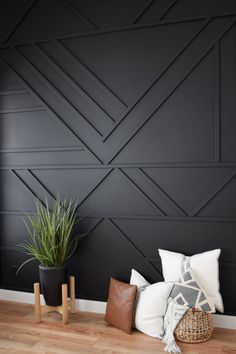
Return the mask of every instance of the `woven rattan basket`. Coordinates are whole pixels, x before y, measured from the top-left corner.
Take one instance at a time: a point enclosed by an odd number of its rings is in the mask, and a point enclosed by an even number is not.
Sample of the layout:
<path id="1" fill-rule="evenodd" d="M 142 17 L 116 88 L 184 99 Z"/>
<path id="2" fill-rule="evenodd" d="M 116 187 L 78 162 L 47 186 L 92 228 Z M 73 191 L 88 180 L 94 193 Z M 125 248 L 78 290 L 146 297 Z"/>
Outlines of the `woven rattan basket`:
<path id="1" fill-rule="evenodd" d="M 202 311 L 194 309 L 188 309 L 187 311 L 177 326 L 175 330 L 175 338 L 180 341 L 188 343 L 199 343 L 208 340 L 211 336 L 213 329 L 213 318 L 212 314 Z"/>

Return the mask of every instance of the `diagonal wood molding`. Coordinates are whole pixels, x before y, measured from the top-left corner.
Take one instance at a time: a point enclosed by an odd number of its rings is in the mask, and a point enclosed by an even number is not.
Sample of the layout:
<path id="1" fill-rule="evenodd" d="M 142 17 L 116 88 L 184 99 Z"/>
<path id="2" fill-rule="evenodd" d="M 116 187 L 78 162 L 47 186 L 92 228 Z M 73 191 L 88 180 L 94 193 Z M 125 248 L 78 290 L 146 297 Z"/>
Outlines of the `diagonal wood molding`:
<path id="1" fill-rule="evenodd" d="M 145 95 L 142 101 L 136 105 L 132 111 L 126 116 L 126 120 L 131 120 L 141 109 L 140 105 L 144 105 L 145 100 L 150 100 L 150 96 L 155 95 L 156 97 L 155 107 L 152 112 L 149 104 L 143 113 L 143 117 L 145 117 L 134 129 L 127 139 L 120 144 L 116 150 L 104 161 L 107 163 L 111 163 L 112 161 L 119 153 L 131 140 L 134 136 L 148 121 L 158 110 L 181 84 L 191 73 L 194 69 L 204 58 L 212 48 L 215 42 L 219 40 L 233 25 L 235 22 L 235 17 L 229 21 L 223 24 L 221 32 L 219 32 L 218 27 L 218 23 L 215 28 L 217 28 L 217 35 L 215 32 L 213 38 L 207 43 L 207 47 L 203 49 L 200 45 L 196 47 L 198 41 L 196 40 L 191 44 L 187 48 L 186 52 L 184 52 L 170 68 L 169 72 L 165 73 L 165 75 L 158 80 Z M 159 86 L 165 86 L 165 80 L 168 81 L 168 86 L 171 88 L 164 95 L 163 92 L 158 92 Z M 107 145 L 114 145 L 116 130 L 113 135 L 113 139 L 108 141 Z M 171 76 L 178 71 L 178 76 L 177 81 L 174 81 Z M 207 27 L 211 24 L 210 22 L 207 26 L 200 34 L 206 36 Z M 180 67 L 181 60 L 185 60 L 185 66 Z M 188 57 L 189 63 L 184 59 L 185 55 Z M 190 57 L 187 51 L 192 50 L 192 53 Z M 183 70 L 182 75 L 184 76 L 180 76 L 181 70 Z M 173 86 L 170 85 L 170 82 L 173 82 Z M 160 98 L 156 95 L 160 94 Z M 159 103 L 158 105 L 158 99 L 160 99 Z"/>
<path id="2" fill-rule="evenodd" d="M 161 272 L 154 267 L 151 262 L 149 262 L 147 258 L 144 255 L 137 247 L 118 226 L 115 222 L 115 221 L 109 218 L 107 218 L 104 220 L 117 230 L 119 234 L 122 238 L 140 258 L 145 263 L 155 272 L 158 277 L 158 278 L 162 278 L 162 276 Z"/>
<path id="3" fill-rule="evenodd" d="M 55 85 L 49 82 L 29 59 L 18 49 L 12 49 L 13 54 L 12 58 L 16 58 L 16 54 L 22 55 L 26 64 L 29 68 L 38 78 L 51 92 L 52 94 L 57 96 L 64 106 L 71 112 L 75 119 L 79 118 L 81 123 L 80 132 L 82 127 L 90 130 L 89 136 L 86 136 L 86 146 L 96 156 L 93 145 L 99 146 L 99 159 L 106 163 L 110 163 L 119 153 L 133 138 L 137 133 L 151 118 L 163 104 L 179 86 L 192 71 L 204 58 L 214 45 L 235 22 L 235 18 L 231 19 L 227 19 L 208 21 L 202 25 L 202 26 L 186 46 L 168 68 L 164 72 L 161 76 L 157 78 L 151 86 L 138 100 L 129 111 L 125 114 L 121 120 L 109 134 L 104 142 L 100 139 L 101 134 L 94 125 L 69 102 L 58 90 Z M 182 60 L 185 63 L 183 76 L 178 75 L 177 80 L 172 87 L 169 83 L 170 90 L 165 93 L 159 92 L 159 87 L 165 85 L 165 81 L 171 82 L 177 79 L 171 76 L 177 72 L 179 66 L 182 65 Z M 209 41 L 205 44 L 205 48 L 196 45 L 201 37 L 209 35 Z M 152 112 L 149 103 L 147 107 L 147 102 L 156 94 L 156 103 Z M 146 111 L 137 124 L 137 116 L 139 111 L 143 111 L 144 108 Z M 123 136 L 129 136 L 121 142 L 116 137 L 120 135 L 121 131 Z M 35 88 L 33 89 L 40 100 L 41 98 Z M 8 56 L 7 64 L 12 65 L 12 59 L 10 64 Z M 219 32 L 219 23 L 223 28 Z M 76 130 L 73 128 L 73 133 L 76 134 Z M 24 76 L 24 82 L 28 82 Z M 108 150 L 110 155 L 106 156 Z M 91 126 L 92 130 L 87 126 Z M 6 62 L 6 57 L 3 58 Z M 185 60 L 190 60 L 189 63 Z M 127 123 L 129 128 L 127 130 Z M 191 52 L 191 58 L 189 55 Z"/>
<path id="4" fill-rule="evenodd" d="M 197 216 L 199 212 L 203 210 L 207 205 L 209 205 L 218 194 L 227 187 L 228 184 L 235 178 L 236 174 L 236 170 L 235 170 L 219 185 L 215 189 L 208 197 L 204 200 L 191 212 L 190 216 Z"/>
<path id="5" fill-rule="evenodd" d="M 14 33 L 16 32 L 21 23 L 23 23 L 23 22 L 27 16 L 33 8 L 38 0 L 31 0 L 27 8 L 26 8 L 24 13 L 7 35 L 5 38 L 6 39 L 2 42 L 5 44 L 7 44 L 7 43 L 10 39 L 13 34 Z"/>
<path id="6" fill-rule="evenodd" d="M 75 63 L 78 68 L 82 70 L 87 76 L 87 80 L 92 80 L 91 84 L 93 85 L 97 85 L 102 91 L 104 91 L 106 95 L 110 97 L 115 104 L 119 105 L 120 109 L 128 108 L 127 104 L 121 100 L 121 98 L 116 95 L 111 89 L 106 86 L 104 82 L 102 82 L 100 78 L 99 78 L 89 69 L 86 66 L 80 59 L 71 53 L 71 51 L 63 45 L 61 41 L 57 40 L 54 41 L 54 42 L 56 46 L 60 49 L 60 51 L 68 57 L 69 57 L 71 61 Z"/>
<path id="7" fill-rule="evenodd" d="M 69 0 L 59 0 L 65 7 L 66 8 L 70 10 L 78 19 L 79 20 L 83 22 L 89 29 L 96 30 L 97 28 L 88 18 L 72 5 Z"/>

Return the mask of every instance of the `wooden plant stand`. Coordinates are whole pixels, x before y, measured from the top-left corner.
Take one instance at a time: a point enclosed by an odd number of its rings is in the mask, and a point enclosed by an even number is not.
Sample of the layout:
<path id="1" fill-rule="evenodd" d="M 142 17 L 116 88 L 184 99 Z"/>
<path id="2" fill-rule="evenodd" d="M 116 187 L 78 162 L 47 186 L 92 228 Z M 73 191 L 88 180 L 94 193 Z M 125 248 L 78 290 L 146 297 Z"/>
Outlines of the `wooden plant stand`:
<path id="1" fill-rule="evenodd" d="M 34 283 L 34 292 L 35 314 L 35 321 L 37 322 L 41 322 L 41 315 L 45 313 L 53 312 L 54 311 L 58 312 L 62 315 L 63 323 L 66 324 L 68 323 L 68 313 L 70 310 L 70 313 L 75 313 L 75 278 L 74 276 L 70 276 L 69 280 L 70 298 L 68 302 L 68 285 L 66 284 L 62 284 L 62 305 L 60 306 L 55 306 L 41 305 L 40 302 L 40 283 Z"/>

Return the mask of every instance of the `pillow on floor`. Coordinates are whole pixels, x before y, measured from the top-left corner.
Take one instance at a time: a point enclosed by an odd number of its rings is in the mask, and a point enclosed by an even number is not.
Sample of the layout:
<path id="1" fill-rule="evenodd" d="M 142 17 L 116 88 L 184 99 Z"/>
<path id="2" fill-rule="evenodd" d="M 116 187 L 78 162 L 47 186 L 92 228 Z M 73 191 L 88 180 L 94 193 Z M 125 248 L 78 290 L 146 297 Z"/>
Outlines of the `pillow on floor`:
<path id="1" fill-rule="evenodd" d="M 181 305 L 199 309 L 203 311 L 214 313 L 215 311 L 215 307 L 213 302 L 210 297 L 209 299 L 196 280 L 190 268 L 182 274 L 180 280 L 174 284 L 174 286 L 169 296 L 176 301 L 175 302 Z"/>
<path id="2" fill-rule="evenodd" d="M 164 333 L 163 328 L 163 318 L 166 311 L 168 298 L 172 288 L 174 284 L 162 282 L 155 283 L 151 285 L 147 282 L 143 276 L 139 274 L 136 270 L 132 269 L 131 275 L 130 284 L 138 286 L 137 287 L 136 306 L 134 316 L 134 324 L 137 329 L 147 335 L 159 338 L 163 338 L 162 337 Z"/>
<path id="3" fill-rule="evenodd" d="M 107 322 L 129 334 L 131 333 L 133 317 L 136 294 L 137 288 L 135 285 L 131 285 L 117 280 L 111 277 L 110 281 L 109 292 L 106 311 L 105 318 Z"/>
<path id="4" fill-rule="evenodd" d="M 222 298 L 219 289 L 220 288 L 219 281 L 219 266 L 218 261 L 220 254 L 221 250 L 217 249 L 198 254 L 188 257 L 182 254 L 165 250 L 159 249 L 159 254 L 161 259 L 162 265 L 163 274 L 165 281 L 170 282 L 176 282 L 181 278 L 181 273 L 191 267 L 194 276 L 209 298 L 210 297 L 215 305 L 216 309 L 223 313 L 224 309 Z M 183 264 L 185 264 L 185 269 L 183 269 Z"/>

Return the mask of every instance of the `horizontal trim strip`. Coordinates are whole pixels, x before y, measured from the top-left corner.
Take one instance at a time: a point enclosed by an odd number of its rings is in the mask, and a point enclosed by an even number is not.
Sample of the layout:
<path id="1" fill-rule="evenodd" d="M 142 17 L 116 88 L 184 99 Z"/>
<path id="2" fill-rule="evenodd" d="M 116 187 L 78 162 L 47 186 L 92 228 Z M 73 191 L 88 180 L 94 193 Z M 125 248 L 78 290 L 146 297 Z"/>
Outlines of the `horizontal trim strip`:
<path id="1" fill-rule="evenodd" d="M 221 168 L 230 167 L 236 167 L 236 162 L 226 162 L 216 163 L 212 162 L 212 163 L 158 163 L 153 163 L 147 164 L 149 163 L 125 164 L 96 164 L 98 163 L 90 164 L 77 164 L 79 163 L 71 164 L 50 164 L 46 165 L 40 164 L 36 165 L 30 164 L 32 165 L 27 165 L 21 164 L 23 165 L 16 164 L 12 165 L 0 166 L 0 169 L 6 170 L 13 169 L 17 170 L 18 169 L 44 169 L 48 170 L 59 169 L 94 169 L 100 168 L 105 169 L 124 168 L 122 169 L 129 168 L 127 169 L 136 168 L 214 168 L 223 167 Z"/>
<path id="2" fill-rule="evenodd" d="M 44 107 L 40 106 L 37 106 L 33 107 L 28 107 L 20 108 L 4 109 L 0 110 L 0 114 L 4 114 L 17 113 L 27 112 L 42 111 L 46 111 L 46 109 Z"/>
<path id="3" fill-rule="evenodd" d="M 157 21 L 149 23 L 135 24 L 124 26 L 113 28 L 109 28 L 92 30 L 80 32 L 71 33 L 66 35 L 61 35 L 38 39 L 39 40 L 33 40 L 14 42 L 0 46 L 0 48 L 9 48 L 14 46 L 18 46 L 37 43 L 42 43 L 50 41 L 68 39 L 84 37 L 89 36 L 100 35 L 108 33 L 127 31 L 160 26 L 167 25 L 182 23 L 188 22 L 199 21 L 203 20 L 209 17 L 209 15 L 204 14 L 197 17 L 183 17 L 178 19 Z M 210 16 L 210 18 L 228 17 L 236 15 L 236 11 L 231 11 L 229 12 L 225 12 L 213 14 Z"/>
<path id="4" fill-rule="evenodd" d="M 68 146 L 69 147 L 46 147 L 28 148 L 14 148 L 4 149 L 0 149 L 0 153 L 26 153 L 48 152 L 52 152 L 71 151 L 84 151 L 84 148 L 81 146 L 76 147 L 72 147 Z"/>
<path id="5" fill-rule="evenodd" d="M 19 90 L 14 90 L 0 91 L 0 96 L 10 95 L 25 94 L 30 93 L 25 89 L 17 89 Z"/>
<path id="6" fill-rule="evenodd" d="M 15 252 L 19 253 L 23 253 L 22 249 L 19 247 L 14 246 L 16 247 L 11 246 L 13 247 L 0 247 L 0 251 Z M 230 261 L 232 262 L 221 260 L 220 259 L 220 264 L 222 268 L 236 268 L 236 261 L 234 262 Z M 162 264 L 160 258 L 156 257 L 144 257 L 147 262 L 156 263 Z M 17 264 L 15 267 L 17 268 Z"/>
<path id="7" fill-rule="evenodd" d="M 33 293 L 22 292 L 10 290 L 0 289 L 0 301 L 9 301 L 30 304 L 34 304 L 34 297 Z M 96 313 L 105 314 L 106 308 L 107 303 L 106 302 L 90 300 L 80 299 L 76 299 L 76 307 L 77 311 L 83 311 Z M 228 329 L 236 329 L 236 316 L 232 315 L 233 316 L 223 315 L 218 315 L 214 314 L 214 323 L 215 327 L 227 328 Z M 41 304 L 44 304 L 44 300 L 42 295 L 40 295 Z"/>
<path id="8" fill-rule="evenodd" d="M 87 218 L 91 219 L 91 218 L 100 219 L 118 219 L 123 220 L 121 219 L 127 220 L 125 219 L 134 220 L 143 220 L 164 221 L 162 222 L 171 221 L 178 221 L 183 222 L 181 221 L 192 222 L 202 222 L 225 223 L 236 223 L 236 217 L 197 217 L 185 216 L 187 217 L 179 216 L 159 216 L 149 215 L 151 216 L 145 215 L 134 215 L 114 214 L 92 214 L 88 216 L 87 217 Z M 0 215 L 17 215 L 21 216 L 26 214 L 25 213 L 24 211 L 12 210 L 13 211 L 6 210 L 8 211 L 1 210 Z M 33 211 L 25 211 L 28 213 L 33 213 Z"/>

